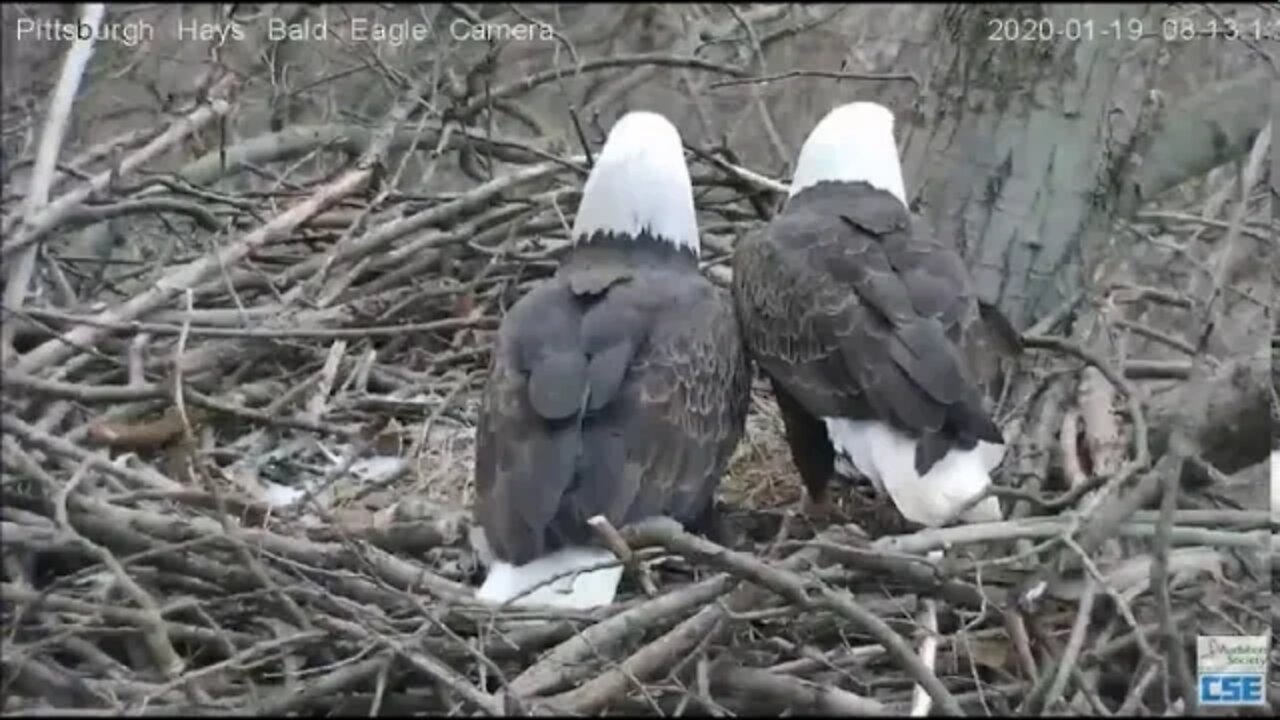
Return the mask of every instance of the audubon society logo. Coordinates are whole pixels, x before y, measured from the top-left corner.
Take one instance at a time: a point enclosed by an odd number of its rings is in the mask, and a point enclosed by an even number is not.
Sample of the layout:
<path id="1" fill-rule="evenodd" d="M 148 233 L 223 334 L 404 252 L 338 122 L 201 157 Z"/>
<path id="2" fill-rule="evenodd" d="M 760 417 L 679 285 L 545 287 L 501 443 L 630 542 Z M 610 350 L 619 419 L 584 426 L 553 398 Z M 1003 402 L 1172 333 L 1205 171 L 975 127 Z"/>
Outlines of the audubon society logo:
<path id="1" fill-rule="evenodd" d="M 1269 647 L 1269 636 L 1199 636 L 1197 641 L 1198 696 L 1200 704 L 1225 706 L 1266 705 L 1266 677 Z"/>

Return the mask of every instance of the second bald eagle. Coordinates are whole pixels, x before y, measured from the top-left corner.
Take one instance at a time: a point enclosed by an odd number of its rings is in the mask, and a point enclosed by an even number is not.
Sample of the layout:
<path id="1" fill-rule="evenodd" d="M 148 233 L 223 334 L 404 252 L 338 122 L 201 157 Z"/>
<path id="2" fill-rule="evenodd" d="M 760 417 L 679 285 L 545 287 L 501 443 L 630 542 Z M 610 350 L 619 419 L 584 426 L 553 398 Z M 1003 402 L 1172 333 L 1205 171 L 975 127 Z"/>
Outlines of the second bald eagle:
<path id="1" fill-rule="evenodd" d="M 979 322 L 978 305 L 965 267 L 955 249 L 912 228 L 889 109 L 873 103 L 856 102 L 833 109 L 808 136 L 798 160 L 786 206 L 764 231 L 745 238 L 735 250 L 733 291 L 743 335 L 751 354 L 771 381 L 811 511 L 824 512 L 837 452 L 890 497 L 905 519 L 929 526 L 944 524 L 987 488 L 1004 449 L 1001 431 L 983 408 L 983 399 L 962 348 L 969 329 Z M 962 516 L 969 521 L 1001 519 L 999 501 L 989 497 Z"/>

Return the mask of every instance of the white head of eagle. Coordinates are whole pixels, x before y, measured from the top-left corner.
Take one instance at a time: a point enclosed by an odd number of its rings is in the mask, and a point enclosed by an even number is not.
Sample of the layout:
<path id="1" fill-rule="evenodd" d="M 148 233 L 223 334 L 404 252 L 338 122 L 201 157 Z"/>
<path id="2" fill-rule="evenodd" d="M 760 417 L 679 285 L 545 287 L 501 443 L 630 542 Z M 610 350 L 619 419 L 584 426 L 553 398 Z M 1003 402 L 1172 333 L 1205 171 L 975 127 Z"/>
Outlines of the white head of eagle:
<path id="1" fill-rule="evenodd" d="M 810 133 L 801 150 L 788 195 L 793 197 L 803 190 L 822 182 L 865 182 L 873 187 L 890 193 L 906 206 L 907 202 L 898 151 L 894 139 L 894 116 L 888 108 L 874 102 L 852 102 L 831 110 Z"/>
<path id="2" fill-rule="evenodd" d="M 667 242 L 698 255 L 700 249 L 690 175 L 685 162 L 680 134 L 673 124 L 660 114 L 635 110 L 625 115 L 614 124 L 585 184 L 572 232 L 574 243 L 582 242 L 598 232 L 609 233 L 635 238 L 647 233 L 655 239 Z"/>

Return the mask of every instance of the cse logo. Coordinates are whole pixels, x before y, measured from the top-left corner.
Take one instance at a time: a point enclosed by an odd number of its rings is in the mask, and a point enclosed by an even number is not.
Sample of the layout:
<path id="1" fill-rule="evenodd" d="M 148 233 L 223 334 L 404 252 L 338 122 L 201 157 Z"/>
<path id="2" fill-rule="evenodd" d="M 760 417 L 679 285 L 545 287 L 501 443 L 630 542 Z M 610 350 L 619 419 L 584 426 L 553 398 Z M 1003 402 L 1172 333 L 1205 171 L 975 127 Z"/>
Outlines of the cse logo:
<path id="1" fill-rule="evenodd" d="M 1262 674 L 1204 674 L 1199 677 L 1199 701 L 1204 704 L 1241 705 L 1264 704 L 1264 679 Z"/>

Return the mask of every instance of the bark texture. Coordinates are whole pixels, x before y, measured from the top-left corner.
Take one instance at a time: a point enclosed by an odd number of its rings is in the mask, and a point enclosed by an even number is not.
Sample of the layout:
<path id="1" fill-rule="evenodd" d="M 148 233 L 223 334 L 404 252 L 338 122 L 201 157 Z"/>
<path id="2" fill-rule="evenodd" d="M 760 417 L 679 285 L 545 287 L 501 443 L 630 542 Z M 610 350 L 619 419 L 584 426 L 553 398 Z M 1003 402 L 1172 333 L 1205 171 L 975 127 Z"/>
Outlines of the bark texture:
<path id="1" fill-rule="evenodd" d="M 914 179 L 918 209 L 940 232 L 956 237 L 985 300 L 999 305 L 1016 325 L 1024 328 L 1082 286 L 1081 262 L 1090 247 L 1101 243 L 1109 228 L 1126 154 L 1152 74 L 1135 72 L 1144 63 L 1127 57 L 1137 49 L 1127 40 L 1019 41 L 991 39 L 993 24 L 1008 19 L 1050 18 L 1057 27 L 1085 18 L 1093 19 L 1095 31 L 1134 16 L 1151 28 L 1157 15 L 1147 8 L 1136 14 L 1133 7 L 1065 4 L 1021 4 L 1008 6 L 947 6 L 938 16 L 934 43 L 924 56 L 925 89 L 907 132 L 904 160 L 907 176 Z"/>

